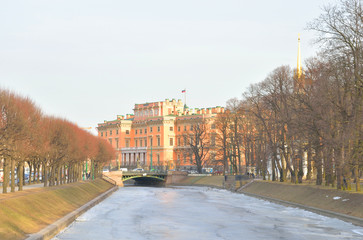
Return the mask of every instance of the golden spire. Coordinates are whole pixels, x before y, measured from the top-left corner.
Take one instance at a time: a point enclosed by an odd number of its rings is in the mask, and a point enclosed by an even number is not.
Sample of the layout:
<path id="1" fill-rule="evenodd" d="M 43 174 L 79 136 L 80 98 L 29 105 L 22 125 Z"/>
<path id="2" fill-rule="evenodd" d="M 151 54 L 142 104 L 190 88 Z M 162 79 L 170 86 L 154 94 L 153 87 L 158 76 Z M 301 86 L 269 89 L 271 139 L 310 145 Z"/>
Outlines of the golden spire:
<path id="1" fill-rule="evenodd" d="M 300 34 L 298 34 L 298 49 L 297 64 L 297 76 L 299 80 L 302 74 L 301 60 L 300 45 Z"/>

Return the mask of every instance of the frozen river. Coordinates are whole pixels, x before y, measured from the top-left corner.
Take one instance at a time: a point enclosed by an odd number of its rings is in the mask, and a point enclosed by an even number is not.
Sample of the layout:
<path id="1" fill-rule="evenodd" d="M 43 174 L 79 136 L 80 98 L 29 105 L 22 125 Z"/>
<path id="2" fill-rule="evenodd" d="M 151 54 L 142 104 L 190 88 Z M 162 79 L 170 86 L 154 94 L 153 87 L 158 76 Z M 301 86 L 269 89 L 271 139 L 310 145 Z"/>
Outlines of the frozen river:
<path id="1" fill-rule="evenodd" d="M 103 240 L 114 239 L 226 239 L 285 239 L 289 240 L 296 239 L 304 239 L 308 240 L 315 239 L 363 239 L 363 228 L 333 218 L 329 218 L 299 209 L 287 207 L 223 190 L 199 187 L 156 188 L 150 187 L 126 187 L 121 188 L 101 203 L 91 209 L 80 217 L 54 239 L 74 240 L 85 239 L 99 239 Z"/>

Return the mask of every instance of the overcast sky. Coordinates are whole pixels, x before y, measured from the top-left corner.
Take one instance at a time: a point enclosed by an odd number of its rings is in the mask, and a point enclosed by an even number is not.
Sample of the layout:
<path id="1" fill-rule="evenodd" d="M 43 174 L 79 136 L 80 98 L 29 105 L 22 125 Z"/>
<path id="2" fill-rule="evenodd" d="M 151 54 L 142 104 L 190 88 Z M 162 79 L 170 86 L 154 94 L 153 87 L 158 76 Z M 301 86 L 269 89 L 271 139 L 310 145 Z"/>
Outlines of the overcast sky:
<path id="1" fill-rule="evenodd" d="M 225 106 L 227 100 L 235 97 L 239 98 L 250 84 L 262 81 L 272 70 L 282 65 L 296 66 L 297 52 L 297 35 L 301 33 L 302 58 L 305 59 L 316 54 L 317 48 L 311 44 L 315 33 L 305 30 L 307 23 L 320 15 L 322 6 L 337 2 L 333 0 L 261 0 L 257 1 L 233 0 L 74 0 L 2 0 L 0 4 L 0 86 L 31 98 L 47 114 L 65 118 L 83 127 L 94 127 L 105 120 L 114 120 L 116 116 L 131 113 L 135 103 L 162 101 L 167 98 L 184 99 L 181 90 L 187 88 L 187 106 L 194 108 Z"/>

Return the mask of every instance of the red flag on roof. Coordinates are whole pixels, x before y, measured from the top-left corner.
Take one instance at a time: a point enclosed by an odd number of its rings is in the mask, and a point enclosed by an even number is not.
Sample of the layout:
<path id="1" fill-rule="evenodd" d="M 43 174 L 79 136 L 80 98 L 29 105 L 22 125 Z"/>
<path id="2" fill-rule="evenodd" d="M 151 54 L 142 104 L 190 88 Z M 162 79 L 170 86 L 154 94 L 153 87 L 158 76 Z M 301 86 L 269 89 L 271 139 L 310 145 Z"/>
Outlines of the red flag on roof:
<path id="1" fill-rule="evenodd" d="M 185 93 L 186 92 L 185 88 L 183 91 L 182 89 L 182 93 Z"/>

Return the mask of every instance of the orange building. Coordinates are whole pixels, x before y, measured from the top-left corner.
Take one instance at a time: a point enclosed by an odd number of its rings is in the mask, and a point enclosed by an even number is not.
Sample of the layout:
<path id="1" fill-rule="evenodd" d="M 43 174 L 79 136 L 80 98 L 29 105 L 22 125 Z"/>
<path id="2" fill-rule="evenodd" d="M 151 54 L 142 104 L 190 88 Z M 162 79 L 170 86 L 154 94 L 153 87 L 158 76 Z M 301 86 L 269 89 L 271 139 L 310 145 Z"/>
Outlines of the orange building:
<path id="1" fill-rule="evenodd" d="M 134 110 L 134 114 L 122 115 L 118 115 L 116 120 L 108 121 L 98 124 L 98 135 L 103 138 L 107 139 L 110 143 L 117 151 L 117 155 L 115 160 L 111 165 L 130 169 L 140 167 L 149 170 L 152 165 L 153 169 L 161 170 L 174 169 L 180 170 L 184 169 L 187 170 L 196 169 L 191 160 L 192 156 L 188 156 L 180 151 L 186 144 L 184 139 L 186 133 L 190 132 L 194 122 L 198 119 L 207 119 L 210 131 L 211 142 L 213 142 L 215 137 L 212 132 L 215 132 L 213 121 L 214 117 L 219 113 L 224 112 L 224 108 L 220 107 L 201 109 L 190 109 L 185 106 L 181 100 L 170 100 L 166 99 L 165 101 L 140 104 L 135 104 Z M 213 153 L 208 157 L 213 159 Z"/>

